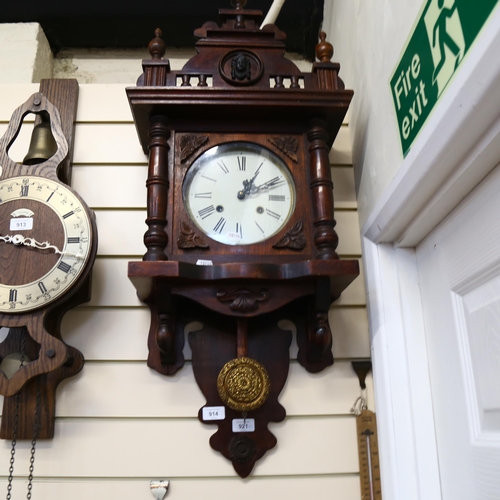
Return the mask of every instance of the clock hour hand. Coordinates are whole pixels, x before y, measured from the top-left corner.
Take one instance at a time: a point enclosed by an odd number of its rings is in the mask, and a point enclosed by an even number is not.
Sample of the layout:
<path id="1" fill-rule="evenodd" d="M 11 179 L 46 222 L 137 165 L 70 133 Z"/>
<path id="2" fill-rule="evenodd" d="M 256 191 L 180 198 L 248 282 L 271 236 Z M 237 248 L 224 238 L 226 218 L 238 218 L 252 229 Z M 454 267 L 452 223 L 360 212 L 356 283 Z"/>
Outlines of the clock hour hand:
<path id="1" fill-rule="evenodd" d="M 243 190 L 238 191 L 237 195 L 238 199 L 244 199 L 246 195 L 250 194 L 253 190 L 254 188 L 253 184 L 256 178 L 259 173 L 261 167 L 262 167 L 263 163 L 261 163 L 257 169 L 253 177 L 249 180 L 244 180 L 243 182 L 243 186 L 244 186 Z"/>
<path id="2" fill-rule="evenodd" d="M 65 252 L 60 250 L 54 245 L 52 245 L 47 242 L 41 243 L 32 238 L 27 238 L 19 234 L 12 236 L 0 236 L 0 241 L 3 241 L 7 243 L 11 243 L 17 246 L 22 245 L 31 247 L 36 248 L 42 250 L 50 249 L 54 250 L 54 253 L 61 255 L 78 258 L 82 258 L 83 255 L 71 252 Z"/>

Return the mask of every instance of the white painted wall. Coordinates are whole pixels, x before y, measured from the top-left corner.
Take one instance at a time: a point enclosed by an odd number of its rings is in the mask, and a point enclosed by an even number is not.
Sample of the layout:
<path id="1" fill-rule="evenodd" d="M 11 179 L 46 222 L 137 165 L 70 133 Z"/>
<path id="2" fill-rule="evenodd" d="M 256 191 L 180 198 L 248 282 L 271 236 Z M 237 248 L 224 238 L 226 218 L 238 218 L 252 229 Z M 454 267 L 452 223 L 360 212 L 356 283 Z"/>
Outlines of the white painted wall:
<path id="1" fill-rule="evenodd" d="M 342 65 L 341 77 L 357 92 L 352 109 L 351 124 L 369 304 L 372 358 L 374 362 L 384 500 L 437 500 L 442 498 L 440 467 L 437 451 L 432 395 L 435 389 L 428 363 L 434 354 L 426 341 L 421 285 L 415 247 L 435 227 L 439 227 L 448 214 L 451 221 L 457 212 L 453 210 L 498 163 L 500 158 L 500 66 L 498 55 L 500 40 L 500 8 L 494 11 L 406 157 L 402 159 L 389 85 L 389 80 L 424 1 L 388 0 L 376 4 L 354 0 L 327 0 L 328 17 L 324 25 L 337 50 L 336 57 Z M 490 221 L 483 221 L 495 235 L 497 215 L 492 215 Z M 426 277 L 432 285 L 436 275 Z M 475 251 L 468 254 L 474 263 Z"/>
<path id="2" fill-rule="evenodd" d="M 360 221 L 362 227 L 376 203 L 395 175 L 403 160 L 389 82 L 418 13 L 422 6 L 422 0 L 386 0 L 375 2 L 368 2 L 364 0 L 325 0 L 325 19 L 323 27 L 335 49 L 334 59 L 342 64 L 340 75 L 346 84 L 346 88 L 352 88 L 355 93 L 350 110 L 350 120 L 353 142 L 353 156 Z"/>
<path id="3" fill-rule="evenodd" d="M 25 83 L 38 82 L 43 78 L 52 78 L 52 55 L 49 44 L 43 31 L 38 23 L 12 23 L 10 24 L 0 24 L 0 83 Z"/>

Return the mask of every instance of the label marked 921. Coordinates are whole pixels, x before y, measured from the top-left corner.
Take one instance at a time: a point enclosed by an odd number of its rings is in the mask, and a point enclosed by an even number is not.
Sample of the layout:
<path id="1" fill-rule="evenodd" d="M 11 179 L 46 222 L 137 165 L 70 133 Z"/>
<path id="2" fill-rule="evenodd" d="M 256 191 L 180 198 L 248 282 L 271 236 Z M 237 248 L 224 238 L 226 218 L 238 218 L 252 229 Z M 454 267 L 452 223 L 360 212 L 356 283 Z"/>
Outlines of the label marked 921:
<path id="1" fill-rule="evenodd" d="M 255 430 L 255 420 L 252 418 L 247 418 L 245 419 L 233 419 L 232 422 L 232 431 L 235 432 L 254 432 Z"/>

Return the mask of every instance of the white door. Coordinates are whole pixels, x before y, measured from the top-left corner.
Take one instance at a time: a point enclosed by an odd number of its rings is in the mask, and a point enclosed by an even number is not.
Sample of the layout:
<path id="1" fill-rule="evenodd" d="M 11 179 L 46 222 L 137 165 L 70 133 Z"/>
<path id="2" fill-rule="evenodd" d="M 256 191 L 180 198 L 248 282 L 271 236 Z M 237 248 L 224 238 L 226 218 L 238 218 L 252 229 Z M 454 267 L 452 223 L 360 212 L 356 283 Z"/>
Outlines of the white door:
<path id="1" fill-rule="evenodd" d="M 441 224 L 426 237 L 417 248 L 417 259 L 422 298 L 433 404 L 434 410 L 442 494 L 443 500 L 500 500 L 500 165 L 475 189 L 459 205 Z"/>

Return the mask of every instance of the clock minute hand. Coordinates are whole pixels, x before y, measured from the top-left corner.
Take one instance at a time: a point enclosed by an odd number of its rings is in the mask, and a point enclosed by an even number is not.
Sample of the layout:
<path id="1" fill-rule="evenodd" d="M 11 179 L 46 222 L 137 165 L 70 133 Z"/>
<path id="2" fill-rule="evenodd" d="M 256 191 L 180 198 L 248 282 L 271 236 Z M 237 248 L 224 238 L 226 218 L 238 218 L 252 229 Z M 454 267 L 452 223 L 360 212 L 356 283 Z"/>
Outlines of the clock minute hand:
<path id="1" fill-rule="evenodd" d="M 0 240 L 1 240 L 7 243 L 11 243 L 17 246 L 20 245 L 28 246 L 42 250 L 49 249 L 53 249 L 56 254 L 69 256 L 79 258 L 84 257 L 80 254 L 69 252 L 64 252 L 58 249 L 55 245 L 51 245 L 50 243 L 46 242 L 41 243 L 32 238 L 27 238 L 19 234 L 12 236 L 0 236 Z"/>
<path id="2" fill-rule="evenodd" d="M 252 192 L 257 192 L 262 190 L 266 190 L 281 185 L 286 181 L 278 176 L 258 186 L 253 186 L 252 188 Z"/>

